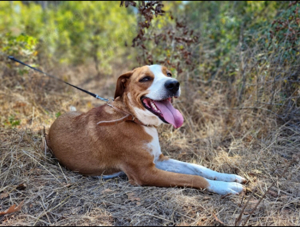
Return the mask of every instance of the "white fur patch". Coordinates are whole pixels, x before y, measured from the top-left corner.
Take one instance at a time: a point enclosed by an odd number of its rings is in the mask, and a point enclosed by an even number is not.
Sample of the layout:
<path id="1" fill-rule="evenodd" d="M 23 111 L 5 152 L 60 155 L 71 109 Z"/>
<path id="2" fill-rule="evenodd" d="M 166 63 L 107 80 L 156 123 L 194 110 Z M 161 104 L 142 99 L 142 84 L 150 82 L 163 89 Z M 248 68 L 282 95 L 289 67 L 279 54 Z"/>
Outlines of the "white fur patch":
<path id="1" fill-rule="evenodd" d="M 149 68 L 154 75 L 154 80 L 150 87 L 148 89 L 149 93 L 145 96 L 153 100 L 160 100 L 164 99 L 168 96 L 168 92 L 165 86 L 166 81 L 171 80 L 177 81 L 176 79 L 165 76 L 162 71 L 162 66 L 158 65 L 150 65 Z M 152 113 L 148 110 L 147 109 L 143 110 L 132 105 L 133 107 L 134 112 L 135 115 L 143 124 L 148 125 L 158 126 L 164 123 L 161 119 L 154 114 Z M 133 104 L 131 95 L 132 94 L 128 93 L 128 98 L 130 103 Z M 180 95 L 180 87 L 179 89 L 176 96 L 179 97 Z"/>
<path id="2" fill-rule="evenodd" d="M 244 178 L 237 175 L 233 174 L 220 173 L 207 168 L 203 166 L 190 163 L 182 162 L 177 160 L 171 159 L 167 159 L 169 160 L 158 161 L 160 162 L 155 163 L 157 168 L 168 171 L 173 172 L 185 174 L 196 175 L 201 176 L 208 179 L 220 181 L 231 182 L 237 182 L 241 183 L 246 180 Z"/>
<path id="3" fill-rule="evenodd" d="M 147 144 L 148 151 L 150 152 L 150 153 L 154 158 L 153 162 L 156 163 L 158 161 L 159 157 L 161 154 L 161 150 L 159 142 L 157 129 L 154 127 L 147 127 L 143 126 L 144 129 L 146 133 L 150 135 L 153 138 L 151 142 Z"/>
<path id="4" fill-rule="evenodd" d="M 167 95 L 166 96 L 167 91 L 165 87 L 165 82 L 169 80 L 172 80 L 177 81 L 176 79 L 165 76 L 162 71 L 162 66 L 158 65 L 150 65 L 149 68 L 154 75 L 154 80 L 150 87 L 148 88 L 149 92 L 146 97 L 147 97 L 153 100 L 160 100 L 165 99 Z M 180 97 L 180 87 L 179 89 L 176 96 Z"/>
<path id="5" fill-rule="evenodd" d="M 231 194 L 237 194 L 243 191 L 243 187 L 241 184 L 234 182 L 227 182 L 217 181 L 207 180 L 209 184 L 208 188 L 207 188 L 209 191 L 217 193 L 222 195 Z"/>
<path id="6" fill-rule="evenodd" d="M 159 119 L 159 118 L 148 110 L 147 109 L 143 110 L 137 107 L 134 107 L 132 100 L 131 94 L 129 92 L 128 94 L 128 98 L 131 105 L 132 107 L 133 105 L 134 114 L 143 124 L 148 125 L 158 126 L 164 122 Z"/>
<path id="7" fill-rule="evenodd" d="M 179 173 L 183 174 L 196 175 L 204 177 L 209 182 L 208 190 L 222 195 L 231 193 L 232 194 L 236 194 L 240 193 L 243 189 L 243 185 L 239 184 L 246 180 L 244 178 L 234 174 L 230 174 L 220 173 L 199 165 L 187 163 L 172 159 L 171 159 L 161 161 L 159 160 L 155 162 L 156 168 L 171 172 Z"/>
<path id="8" fill-rule="evenodd" d="M 143 124 L 148 125 L 158 126 L 163 123 L 158 117 L 149 111 L 147 110 L 143 110 L 139 108 L 135 107 L 134 106 L 135 115 Z"/>

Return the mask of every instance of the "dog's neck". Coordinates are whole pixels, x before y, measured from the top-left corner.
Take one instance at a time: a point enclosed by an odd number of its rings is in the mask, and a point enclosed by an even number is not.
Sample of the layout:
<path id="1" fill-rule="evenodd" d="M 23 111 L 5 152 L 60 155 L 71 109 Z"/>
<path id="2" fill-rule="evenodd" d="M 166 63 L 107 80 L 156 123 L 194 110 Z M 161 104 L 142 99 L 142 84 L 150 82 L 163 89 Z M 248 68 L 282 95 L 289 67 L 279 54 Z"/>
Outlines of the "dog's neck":
<path id="1" fill-rule="evenodd" d="M 124 113 L 125 117 L 126 113 L 132 115 L 134 118 L 139 120 L 135 120 L 135 123 L 140 124 L 144 126 L 151 127 L 157 127 L 163 122 L 155 116 L 150 112 L 143 107 L 141 108 L 135 107 L 136 105 L 133 101 L 133 100 L 130 93 L 125 93 L 121 96 L 123 97 L 118 97 L 112 102 L 108 104 L 111 105 L 119 110 Z"/>

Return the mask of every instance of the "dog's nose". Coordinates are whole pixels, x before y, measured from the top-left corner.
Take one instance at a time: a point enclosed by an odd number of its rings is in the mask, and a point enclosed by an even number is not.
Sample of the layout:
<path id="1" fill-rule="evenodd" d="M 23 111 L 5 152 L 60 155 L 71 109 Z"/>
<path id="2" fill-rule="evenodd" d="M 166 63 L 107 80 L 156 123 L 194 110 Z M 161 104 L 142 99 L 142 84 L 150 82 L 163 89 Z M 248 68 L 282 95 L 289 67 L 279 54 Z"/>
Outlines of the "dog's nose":
<path id="1" fill-rule="evenodd" d="M 165 88 L 167 89 L 174 94 L 178 91 L 180 84 L 177 80 L 169 80 L 165 82 Z"/>

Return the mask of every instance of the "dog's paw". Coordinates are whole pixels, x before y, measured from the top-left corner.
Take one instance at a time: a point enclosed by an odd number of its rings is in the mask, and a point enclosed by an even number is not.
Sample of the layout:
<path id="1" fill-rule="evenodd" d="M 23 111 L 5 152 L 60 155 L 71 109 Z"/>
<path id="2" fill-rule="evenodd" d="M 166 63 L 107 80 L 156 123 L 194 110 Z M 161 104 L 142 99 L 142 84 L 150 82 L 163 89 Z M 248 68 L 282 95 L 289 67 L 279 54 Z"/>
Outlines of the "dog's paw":
<path id="1" fill-rule="evenodd" d="M 232 182 L 245 183 L 246 181 L 246 179 L 240 176 L 233 174 L 229 174 L 221 173 L 217 178 L 216 180 L 228 182 Z"/>
<path id="2" fill-rule="evenodd" d="M 212 192 L 223 195 L 232 194 L 238 194 L 245 190 L 243 186 L 239 183 L 234 182 L 230 182 L 216 181 L 208 180 L 209 185 L 207 189 Z"/>

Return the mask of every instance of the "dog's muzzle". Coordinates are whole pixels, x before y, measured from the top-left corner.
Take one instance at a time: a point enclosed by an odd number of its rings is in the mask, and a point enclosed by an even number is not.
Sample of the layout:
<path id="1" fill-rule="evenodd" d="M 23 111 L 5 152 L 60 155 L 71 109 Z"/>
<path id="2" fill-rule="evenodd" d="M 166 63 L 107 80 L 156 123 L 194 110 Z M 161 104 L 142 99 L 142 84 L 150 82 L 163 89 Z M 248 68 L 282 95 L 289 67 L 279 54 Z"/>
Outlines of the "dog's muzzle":
<path id="1" fill-rule="evenodd" d="M 176 80 L 170 80 L 166 81 L 164 85 L 167 90 L 169 91 L 172 96 L 175 96 L 179 89 L 180 83 Z"/>

